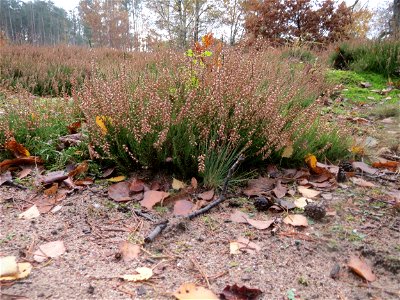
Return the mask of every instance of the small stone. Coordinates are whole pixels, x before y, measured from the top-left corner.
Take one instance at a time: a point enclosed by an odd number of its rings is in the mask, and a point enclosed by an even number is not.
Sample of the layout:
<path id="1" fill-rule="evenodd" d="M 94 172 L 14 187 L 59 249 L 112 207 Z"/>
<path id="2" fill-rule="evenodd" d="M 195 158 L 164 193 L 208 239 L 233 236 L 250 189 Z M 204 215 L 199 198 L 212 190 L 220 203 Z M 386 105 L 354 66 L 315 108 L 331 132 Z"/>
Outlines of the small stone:
<path id="1" fill-rule="evenodd" d="M 257 197 L 254 202 L 254 204 L 255 208 L 259 211 L 266 211 L 274 204 L 273 200 L 270 199 L 265 197 Z"/>
<path id="2" fill-rule="evenodd" d="M 94 290 L 95 288 L 91 285 L 90 284 L 87 290 L 87 293 L 92 295 L 93 293 L 94 295 Z"/>
<path id="3" fill-rule="evenodd" d="M 306 206 L 305 205 L 304 211 L 305 215 L 315 220 L 321 220 L 326 214 L 326 210 L 324 206 L 312 203 L 311 203 Z"/>
<path id="4" fill-rule="evenodd" d="M 338 279 L 340 274 L 340 265 L 336 263 L 331 270 L 330 275 L 331 278 L 334 279 Z"/>
<path id="5" fill-rule="evenodd" d="M 252 279 L 250 275 L 246 274 L 240 278 L 242 279 L 240 280 L 245 281 L 250 281 Z"/>
<path id="6" fill-rule="evenodd" d="M 147 291 L 145 287 L 143 286 L 139 286 L 136 290 L 137 296 L 143 296 L 147 294 Z"/>

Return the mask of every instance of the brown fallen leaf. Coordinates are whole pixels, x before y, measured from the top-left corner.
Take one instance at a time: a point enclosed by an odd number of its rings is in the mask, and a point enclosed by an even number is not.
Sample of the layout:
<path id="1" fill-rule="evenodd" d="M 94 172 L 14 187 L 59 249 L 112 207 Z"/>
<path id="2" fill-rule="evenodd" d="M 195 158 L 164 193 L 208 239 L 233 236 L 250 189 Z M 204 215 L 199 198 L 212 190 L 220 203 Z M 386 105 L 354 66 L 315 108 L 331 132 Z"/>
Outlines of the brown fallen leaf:
<path id="1" fill-rule="evenodd" d="M 230 300 L 254 300 L 258 298 L 262 293 L 262 291 L 258 289 L 250 288 L 249 288 L 245 286 L 240 287 L 236 284 L 232 285 L 234 286 L 227 285 L 224 289 L 220 295 L 221 299 Z"/>
<path id="2" fill-rule="evenodd" d="M 365 180 L 361 178 L 355 177 L 351 177 L 350 180 L 355 184 L 362 187 L 375 187 L 377 186 L 373 183 Z"/>
<path id="3" fill-rule="evenodd" d="M 33 170 L 30 168 L 24 168 L 19 172 L 18 177 L 18 179 L 22 179 L 28 176 Z"/>
<path id="4" fill-rule="evenodd" d="M 153 206 L 158 203 L 162 202 L 163 200 L 169 196 L 169 193 L 160 191 L 149 190 L 151 191 L 145 191 L 143 200 L 140 201 L 141 206 L 147 208 L 148 210 L 152 210 Z"/>
<path id="5" fill-rule="evenodd" d="M 354 169 L 360 169 L 362 171 L 372 175 L 378 173 L 379 171 L 378 169 L 370 167 L 370 166 L 363 162 L 353 162 L 352 165 Z"/>
<path id="6" fill-rule="evenodd" d="M 183 283 L 173 295 L 179 300 L 218 300 L 219 298 L 211 291 L 205 288 L 200 286 L 196 286 L 195 284 L 191 283 Z"/>
<path id="7" fill-rule="evenodd" d="M 186 184 L 185 183 L 174 178 L 173 179 L 172 184 L 172 188 L 175 190 L 180 190 L 185 188 L 186 186 Z"/>
<path id="8" fill-rule="evenodd" d="M 305 186 L 298 186 L 298 190 L 300 194 L 302 194 L 303 197 L 312 199 L 318 196 L 318 195 L 322 192 L 318 191 L 304 187 Z"/>
<path id="9" fill-rule="evenodd" d="M 351 256 L 351 257 L 348 263 L 348 267 L 354 272 L 366 280 L 371 282 L 376 280 L 376 277 L 372 272 L 371 268 L 367 263 L 356 256 Z"/>
<path id="10" fill-rule="evenodd" d="M 400 166 L 400 162 L 394 161 L 387 161 L 383 162 L 374 162 L 372 165 L 372 167 L 382 169 L 380 168 L 384 168 L 390 171 L 395 172 Z"/>
<path id="11" fill-rule="evenodd" d="M 56 182 L 59 182 L 67 179 L 68 178 L 68 174 L 65 173 L 67 172 L 61 171 L 53 171 L 55 172 L 50 172 L 45 175 L 46 176 L 41 176 L 41 182 L 46 185 L 49 184 Z"/>
<path id="12" fill-rule="evenodd" d="M 29 151 L 21 144 L 19 143 L 14 139 L 11 140 L 5 143 L 4 147 L 7 151 L 8 150 L 13 153 L 13 155 L 17 158 L 25 157 L 29 157 L 30 155 Z"/>
<path id="13" fill-rule="evenodd" d="M 149 279 L 153 276 L 153 270 L 149 268 L 145 267 L 139 267 L 134 270 L 139 274 L 130 275 L 132 274 L 126 275 L 121 276 L 119 277 L 127 281 L 135 281 L 133 282 L 139 281 L 143 281 Z"/>
<path id="14" fill-rule="evenodd" d="M 144 182 L 142 180 L 138 179 L 134 178 L 136 179 L 133 179 L 130 185 L 129 190 L 134 193 L 136 193 L 143 192 L 145 187 Z"/>
<path id="15" fill-rule="evenodd" d="M 75 183 L 75 185 L 80 186 L 85 186 L 92 185 L 94 182 L 95 181 L 91 178 L 85 178 L 81 180 L 77 180 L 73 183 Z"/>
<path id="16" fill-rule="evenodd" d="M 306 227 L 308 226 L 308 222 L 306 217 L 302 215 L 296 214 L 292 214 L 294 215 L 289 215 L 282 221 L 286 224 L 288 224 L 294 226 L 301 226 Z"/>
<path id="17" fill-rule="evenodd" d="M 244 194 L 249 197 L 254 196 L 261 196 L 265 194 L 269 191 L 272 190 L 276 181 L 275 179 L 263 177 L 259 177 L 259 178 L 250 180 L 249 179 L 247 188 L 243 191 Z"/>
<path id="18" fill-rule="evenodd" d="M 249 239 L 243 237 L 239 237 L 237 240 L 237 242 L 239 246 L 239 250 L 244 251 L 250 254 L 253 254 L 260 251 L 261 249 L 261 247 L 255 243 L 250 241 Z"/>
<path id="19" fill-rule="evenodd" d="M 39 196 L 39 198 L 34 202 L 37 208 L 41 214 L 44 214 L 48 212 L 52 209 L 56 202 L 56 198 L 54 197 L 43 196 Z"/>
<path id="20" fill-rule="evenodd" d="M 236 210 L 230 215 L 230 219 L 232 222 L 239 223 L 246 223 L 256 228 L 257 229 L 262 230 L 266 229 L 271 226 L 274 222 L 274 220 L 256 220 L 252 219 L 245 213 L 238 210 Z"/>
<path id="21" fill-rule="evenodd" d="M 232 222 L 239 223 L 248 223 L 247 218 L 248 220 L 248 215 L 242 211 L 236 210 L 230 215 L 230 219 Z"/>
<path id="22" fill-rule="evenodd" d="M 75 169 L 68 173 L 68 177 L 74 178 L 75 176 L 83 174 L 87 172 L 89 168 L 88 162 L 86 161 L 84 161 L 80 163 Z"/>
<path id="23" fill-rule="evenodd" d="M 50 196 L 55 195 L 57 193 L 58 189 L 58 183 L 53 183 L 53 184 L 50 188 L 46 189 L 43 191 L 45 195 Z"/>
<path id="24" fill-rule="evenodd" d="M 198 197 L 203 200 L 208 201 L 212 200 L 214 196 L 215 193 L 213 188 L 212 190 L 211 188 L 211 190 L 198 194 Z"/>
<path id="25" fill-rule="evenodd" d="M 40 245 L 38 250 L 34 252 L 34 256 L 33 259 L 38 262 L 43 262 L 47 260 L 49 258 L 55 258 L 65 253 L 66 250 L 63 241 L 52 241 L 54 242 L 50 242 Z"/>
<path id="26" fill-rule="evenodd" d="M 77 121 L 67 126 L 67 127 L 69 134 L 76 134 L 81 127 L 81 121 Z"/>
<path id="27" fill-rule="evenodd" d="M 6 173 L 0 174 L 0 186 L 7 182 L 11 182 L 12 180 L 12 176 L 10 171 L 9 171 L 4 172 Z"/>
<path id="28" fill-rule="evenodd" d="M 130 183 L 128 182 L 119 182 L 108 187 L 108 196 L 112 199 L 117 202 L 124 202 L 132 200 L 132 198 L 130 195 Z"/>
<path id="29" fill-rule="evenodd" d="M 111 168 L 107 168 L 103 173 L 101 176 L 101 178 L 106 178 L 108 177 L 114 172 L 115 168 L 116 167 L 109 167 Z"/>
<path id="30" fill-rule="evenodd" d="M 6 257 L 0 258 L 0 281 L 10 281 L 15 280 L 22 279 L 28 276 L 30 273 L 32 269 L 32 265 L 31 264 L 26 262 L 24 263 L 17 263 L 16 261 L 16 257 L 14 256 L 8 256 Z"/>
<path id="31" fill-rule="evenodd" d="M 193 209 L 194 205 L 191 201 L 185 200 L 179 200 L 175 202 L 173 213 L 176 216 L 185 216 L 189 214 Z"/>
<path id="32" fill-rule="evenodd" d="M 141 251 L 141 246 L 139 245 L 133 244 L 127 241 L 125 241 L 121 243 L 119 248 L 120 250 L 121 255 L 124 262 L 129 262 L 139 257 L 139 255 Z"/>
<path id="33" fill-rule="evenodd" d="M 191 182 L 191 186 L 195 191 L 198 187 L 198 182 L 196 178 L 192 177 Z"/>
<path id="34" fill-rule="evenodd" d="M 274 220 L 256 220 L 248 218 L 247 221 L 249 224 L 257 229 L 262 230 L 269 228 L 274 222 Z"/>
<path id="35" fill-rule="evenodd" d="M 44 162 L 44 161 L 38 157 L 34 156 L 31 156 L 27 157 L 22 157 L 13 159 L 9 159 L 5 160 L 0 163 L 0 172 L 6 170 L 8 167 L 13 166 L 41 164 L 45 163 Z"/>
<path id="36" fill-rule="evenodd" d="M 281 184 L 281 180 L 277 180 L 276 184 L 274 189 L 272 190 L 277 198 L 281 198 L 285 196 L 287 192 L 287 188 Z"/>

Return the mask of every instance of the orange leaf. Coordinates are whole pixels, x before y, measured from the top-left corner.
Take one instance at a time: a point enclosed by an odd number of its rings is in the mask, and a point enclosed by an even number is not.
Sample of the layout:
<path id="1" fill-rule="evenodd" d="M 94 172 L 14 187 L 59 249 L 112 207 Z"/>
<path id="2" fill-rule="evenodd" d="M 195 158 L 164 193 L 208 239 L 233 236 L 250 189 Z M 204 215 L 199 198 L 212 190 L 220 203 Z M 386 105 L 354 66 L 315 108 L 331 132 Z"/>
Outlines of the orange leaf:
<path id="1" fill-rule="evenodd" d="M 20 158 L 4 160 L 4 161 L 0 163 L 0 171 L 3 171 L 7 169 L 8 167 L 13 166 L 25 165 L 34 164 L 43 164 L 44 162 L 43 160 L 38 157 L 34 156 L 31 156 L 27 157 L 20 157 Z"/>
<path id="2" fill-rule="evenodd" d="M 208 47 L 212 46 L 214 40 L 213 35 L 213 33 L 208 33 L 202 37 L 202 42 L 205 49 L 210 48 Z"/>
<path id="3" fill-rule="evenodd" d="M 371 268 L 367 263 L 356 256 L 352 256 L 349 261 L 348 266 L 352 271 L 366 280 L 371 282 L 376 280 L 376 277 L 372 272 Z"/>
<path id="4" fill-rule="evenodd" d="M 185 216 L 189 214 L 192 210 L 194 206 L 195 205 L 191 202 L 187 200 L 179 200 L 175 202 L 173 214 L 176 216 Z"/>
<path id="5" fill-rule="evenodd" d="M 29 157 L 30 155 L 29 151 L 21 144 L 20 144 L 13 139 L 5 143 L 4 148 L 12 152 L 14 156 L 18 158 L 25 157 Z"/>
<path id="6" fill-rule="evenodd" d="M 311 154 L 307 154 L 306 158 L 305 156 L 305 161 L 308 166 L 311 170 L 315 169 L 317 165 L 317 160 L 316 156 Z"/>
<path id="7" fill-rule="evenodd" d="M 387 161 L 385 162 L 376 162 L 372 164 L 372 167 L 377 168 L 385 168 L 391 171 L 395 172 L 400 164 L 399 162 L 393 161 Z"/>
<path id="8" fill-rule="evenodd" d="M 81 123 L 82 122 L 78 121 L 76 122 L 75 122 L 67 126 L 68 132 L 71 134 L 76 134 L 81 127 Z"/>
<path id="9" fill-rule="evenodd" d="M 74 177 L 80 174 L 86 173 L 88 170 L 89 166 L 87 161 L 84 161 L 78 165 L 75 169 L 70 172 L 69 172 L 68 176 L 70 177 Z"/>
<path id="10" fill-rule="evenodd" d="M 143 199 L 140 203 L 141 205 L 149 210 L 152 210 L 153 206 L 158 203 L 163 201 L 163 200 L 169 196 L 169 193 L 160 191 L 149 190 L 151 191 L 147 191 L 144 193 L 144 197 Z"/>

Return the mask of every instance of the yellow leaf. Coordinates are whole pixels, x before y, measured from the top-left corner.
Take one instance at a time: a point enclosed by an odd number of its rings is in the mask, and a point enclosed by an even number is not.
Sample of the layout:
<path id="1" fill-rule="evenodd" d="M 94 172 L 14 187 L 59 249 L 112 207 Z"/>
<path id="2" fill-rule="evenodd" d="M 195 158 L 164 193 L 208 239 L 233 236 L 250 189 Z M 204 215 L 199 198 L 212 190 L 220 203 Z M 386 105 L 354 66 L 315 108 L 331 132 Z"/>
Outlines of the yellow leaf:
<path id="1" fill-rule="evenodd" d="M 152 269 L 145 267 L 139 267 L 134 270 L 139 274 L 131 275 L 124 275 L 119 278 L 121 278 L 128 281 L 139 281 L 146 280 L 152 277 L 153 273 Z"/>
<path id="2" fill-rule="evenodd" d="M 5 257 L 0 260 L 0 271 L 1 269 L 0 281 L 8 281 L 25 278 L 29 275 L 32 269 L 32 265 L 29 263 L 16 263 L 16 258 L 12 256 L 8 256 L 10 257 Z"/>
<path id="3" fill-rule="evenodd" d="M 172 187 L 174 190 L 178 190 L 182 189 L 186 187 L 186 184 L 185 183 L 174 178 L 173 177 Z"/>
<path id="4" fill-rule="evenodd" d="M 195 284 L 191 283 L 184 283 L 184 284 L 180 286 L 178 290 L 173 294 L 178 300 L 195 300 L 193 299 L 202 300 L 210 300 L 219 299 L 212 291 L 200 286 L 196 286 Z"/>
<path id="5" fill-rule="evenodd" d="M 353 154 L 357 155 L 361 155 L 361 156 L 365 155 L 365 151 L 363 147 L 359 146 L 352 146 L 350 150 Z"/>
<path id="6" fill-rule="evenodd" d="M 285 147 L 283 152 L 282 155 L 283 158 L 290 158 L 292 155 L 294 150 L 293 145 L 289 145 Z"/>
<path id="7" fill-rule="evenodd" d="M 305 157 L 305 162 L 306 162 L 310 169 L 314 170 L 316 168 L 317 164 L 317 159 L 315 155 L 309 154 Z"/>
<path id="8" fill-rule="evenodd" d="M 126 179 L 126 176 L 116 176 L 118 177 L 114 177 L 107 179 L 109 182 L 120 182 Z"/>
<path id="9" fill-rule="evenodd" d="M 108 132 L 107 128 L 105 124 L 106 122 L 111 123 L 111 118 L 106 116 L 96 116 L 96 123 L 100 128 L 103 135 L 106 135 Z"/>

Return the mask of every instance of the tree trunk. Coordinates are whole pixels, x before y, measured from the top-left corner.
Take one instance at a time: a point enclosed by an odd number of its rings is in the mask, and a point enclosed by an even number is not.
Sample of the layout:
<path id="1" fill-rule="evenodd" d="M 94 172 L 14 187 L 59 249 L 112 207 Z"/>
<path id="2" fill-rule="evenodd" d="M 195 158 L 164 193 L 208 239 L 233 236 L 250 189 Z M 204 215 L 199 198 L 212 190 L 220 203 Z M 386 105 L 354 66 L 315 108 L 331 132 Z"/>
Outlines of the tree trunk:
<path id="1" fill-rule="evenodd" d="M 393 37 L 398 38 L 400 37 L 400 0 L 394 0 L 393 7 L 393 16 L 392 25 Z"/>
<path id="2" fill-rule="evenodd" d="M 199 32 L 200 14 L 200 5 L 199 0 L 195 0 L 195 16 L 194 31 L 193 36 L 194 42 L 198 42 L 199 38 Z"/>

